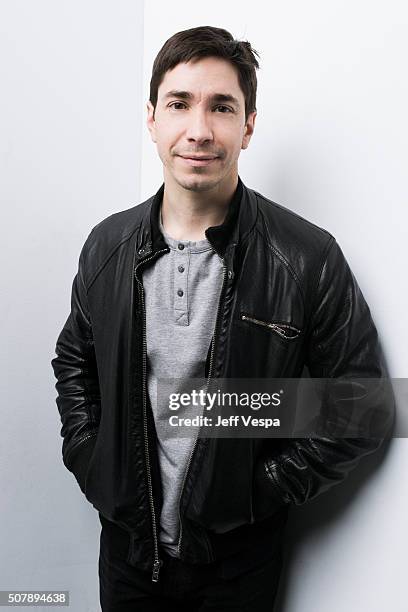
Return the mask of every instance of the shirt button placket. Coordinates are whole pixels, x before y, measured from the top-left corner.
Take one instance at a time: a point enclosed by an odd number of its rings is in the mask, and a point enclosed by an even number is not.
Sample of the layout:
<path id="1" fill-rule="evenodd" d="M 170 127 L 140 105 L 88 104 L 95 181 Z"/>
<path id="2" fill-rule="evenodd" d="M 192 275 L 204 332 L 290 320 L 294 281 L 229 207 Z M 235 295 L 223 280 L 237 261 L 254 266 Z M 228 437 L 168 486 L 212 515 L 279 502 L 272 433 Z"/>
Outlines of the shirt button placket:
<path id="1" fill-rule="evenodd" d="M 184 325 L 188 325 L 187 290 L 187 268 L 189 264 L 189 250 L 187 246 L 180 241 L 177 246 L 178 250 L 176 259 L 175 282 L 175 297 L 174 301 L 175 307 L 175 321 L 179 324 Z"/>

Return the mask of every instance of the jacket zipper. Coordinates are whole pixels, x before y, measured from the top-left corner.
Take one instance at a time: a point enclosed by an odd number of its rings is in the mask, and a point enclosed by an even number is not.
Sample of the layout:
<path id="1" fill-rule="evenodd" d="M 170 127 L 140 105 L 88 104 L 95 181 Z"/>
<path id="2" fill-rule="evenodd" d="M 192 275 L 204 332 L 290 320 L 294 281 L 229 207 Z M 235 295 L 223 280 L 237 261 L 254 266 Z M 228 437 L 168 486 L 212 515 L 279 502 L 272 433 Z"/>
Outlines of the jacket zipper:
<path id="1" fill-rule="evenodd" d="M 254 323 L 271 329 L 279 335 L 284 338 L 289 340 L 297 338 L 300 335 L 301 331 L 300 329 L 292 325 L 284 323 L 276 323 L 260 320 L 245 314 L 241 314 L 241 319 L 249 321 Z M 296 334 L 294 335 L 288 334 L 285 330 L 290 330 Z"/>
<path id="2" fill-rule="evenodd" d="M 220 297 L 217 310 L 216 319 L 213 337 L 212 347 L 210 355 L 209 370 L 206 386 L 206 391 L 207 393 L 209 384 L 212 374 L 216 335 L 217 332 L 219 315 L 222 301 L 223 301 L 226 276 L 226 267 L 224 258 L 221 258 L 223 267 L 223 279 Z M 183 531 L 182 526 L 183 528 L 181 517 L 180 504 L 185 483 L 191 462 L 197 443 L 199 436 L 199 430 L 198 432 L 193 447 L 191 451 L 183 479 L 178 502 L 178 507 L 180 531 L 177 549 L 178 555 L 181 556 L 181 546 Z M 232 272 L 231 277 L 232 279 Z"/>
<path id="3" fill-rule="evenodd" d="M 154 258 L 160 253 L 169 251 L 167 248 L 158 251 L 151 256 L 138 263 L 134 269 L 134 274 L 138 283 L 139 293 L 142 305 L 143 355 L 143 378 L 142 382 L 143 398 L 143 413 L 144 435 L 144 446 L 147 472 L 149 500 L 151 512 L 154 547 L 154 559 L 152 573 L 152 582 L 158 582 L 160 568 L 164 563 L 159 557 L 158 546 L 157 527 L 153 496 L 151 474 L 149 455 L 146 407 L 146 359 L 147 347 L 145 323 L 145 313 L 144 290 L 142 282 L 137 278 L 137 270 L 139 266 Z"/>

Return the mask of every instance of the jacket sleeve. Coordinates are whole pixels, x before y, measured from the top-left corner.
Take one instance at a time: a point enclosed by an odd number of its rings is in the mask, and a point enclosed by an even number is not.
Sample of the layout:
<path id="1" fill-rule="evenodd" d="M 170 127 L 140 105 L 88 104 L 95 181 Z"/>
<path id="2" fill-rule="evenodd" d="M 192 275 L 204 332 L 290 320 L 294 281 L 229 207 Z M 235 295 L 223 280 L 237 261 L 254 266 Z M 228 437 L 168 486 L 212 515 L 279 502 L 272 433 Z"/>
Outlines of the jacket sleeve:
<path id="1" fill-rule="evenodd" d="M 378 437 L 367 435 L 368 427 L 364 427 L 364 437 L 334 437 L 325 434 L 330 428 L 324 429 L 322 437 L 280 439 L 279 452 L 266 454 L 258 469 L 258 476 L 263 482 L 263 490 L 268 492 L 270 506 L 292 503 L 299 505 L 317 496 L 343 480 L 358 463 L 360 458 L 376 450 L 387 436 L 393 424 L 395 405 L 391 386 L 386 383 L 387 372 L 376 329 L 367 304 L 352 272 L 336 240 L 331 236 L 319 275 L 314 304 L 312 308 L 306 351 L 306 363 L 311 377 L 328 380 L 333 378 L 358 379 L 383 378 L 370 384 L 372 401 L 365 401 L 365 421 L 376 423 L 375 429 Z M 337 421 L 330 405 L 324 406 L 324 392 L 319 419 Z"/>
<path id="2" fill-rule="evenodd" d="M 80 254 L 77 274 L 73 280 L 71 296 L 71 310 L 67 320 L 57 339 L 55 351 L 56 356 L 51 362 L 57 381 L 55 387 L 57 391 L 56 401 L 62 423 L 61 434 L 63 438 L 62 455 L 64 464 L 74 475 L 81 489 L 85 494 L 86 473 L 96 440 L 96 436 L 100 419 L 100 393 L 90 314 L 89 311 L 85 275 L 88 246 L 92 231 L 82 249 Z"/>

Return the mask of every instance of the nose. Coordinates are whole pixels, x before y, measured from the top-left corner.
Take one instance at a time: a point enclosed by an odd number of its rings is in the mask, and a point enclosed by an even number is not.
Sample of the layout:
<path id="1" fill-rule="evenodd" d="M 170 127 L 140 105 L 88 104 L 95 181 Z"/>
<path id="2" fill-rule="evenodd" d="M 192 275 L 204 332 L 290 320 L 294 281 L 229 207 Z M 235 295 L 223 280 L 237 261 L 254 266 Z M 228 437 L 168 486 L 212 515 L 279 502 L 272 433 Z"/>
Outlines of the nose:
<path id="1" fill-rule="evenodd" d="M 191 142 L 196 142 L 200 144 L 213 140 L 213 136 L 211 122 L 207 112 L 203 109 L 197 108 L 189 113 L 189 121 L 187 131 L 187 139 Z"/>

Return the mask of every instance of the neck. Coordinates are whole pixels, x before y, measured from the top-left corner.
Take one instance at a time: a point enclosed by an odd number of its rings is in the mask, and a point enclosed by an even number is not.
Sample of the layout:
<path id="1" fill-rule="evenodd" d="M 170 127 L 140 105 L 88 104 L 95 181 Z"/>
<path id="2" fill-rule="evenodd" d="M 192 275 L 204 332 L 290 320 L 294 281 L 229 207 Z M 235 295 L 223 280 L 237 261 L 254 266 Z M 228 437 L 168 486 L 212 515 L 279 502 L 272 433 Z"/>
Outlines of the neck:
<path id="1" fill-rule="evenodd" d="M 229 204 L 237 187 L 238 181 L 238 173 L 225 182 L 218 184 L 214 188 L 203 191 L 186 190 L 177 183 L 166 178 L 161 211 L 163 228 L 168 235 L 177 240 L 185 240 L 196 241 L 205 239 L 205 230 L 209 227 L 221 225 L 227 215 Z"/>

